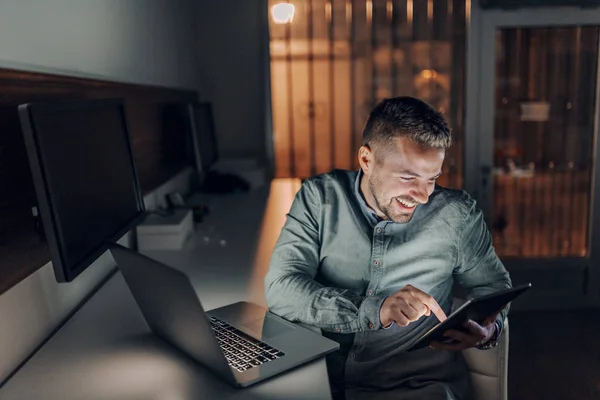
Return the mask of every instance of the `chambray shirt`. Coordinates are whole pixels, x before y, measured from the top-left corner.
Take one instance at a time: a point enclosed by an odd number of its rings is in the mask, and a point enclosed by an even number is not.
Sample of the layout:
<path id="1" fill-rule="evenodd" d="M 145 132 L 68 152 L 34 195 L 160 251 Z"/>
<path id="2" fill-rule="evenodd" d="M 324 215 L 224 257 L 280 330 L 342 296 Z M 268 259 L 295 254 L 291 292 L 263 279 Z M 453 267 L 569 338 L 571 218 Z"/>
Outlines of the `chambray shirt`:
<path id="1" fill-rule="evenodd" d="M 300 322 L 320 328 L 324 335 L 340 343 L 340 351 L 335 362 L 328 362 L 329 373 L 346 382 L 360 382 L 372 369 L 404 351 L 425 332 L 438 322 L 433 313 L 403 327 L 394 324 L 386 330 L 381 325 L 379 311 L 385 298 L 410 284 L 432 295 L 447 314 L 451 313 L 453 284 L 460 284 L 468 296 L 473 297 L 511 287 L 509 275 L 494 251 L 490 235 L 481 212 L 472 198 L 463 191 L 436 186 L 427 204 L 418 205 L 410 222 L 402 223 L 379 219 L 366 203 L 360 191 L 361 172 L 336 170 L 305 180 L 294 200 L 274 250 L 265 280 L 266 300 L 270 311 L 294 322 Z M 387 376 L 383 382 L 366 382 L 375 389 L 393 386 L 394 377 Z M 497 322 L 500 329 L 508 308 L 500 314 Z"/>

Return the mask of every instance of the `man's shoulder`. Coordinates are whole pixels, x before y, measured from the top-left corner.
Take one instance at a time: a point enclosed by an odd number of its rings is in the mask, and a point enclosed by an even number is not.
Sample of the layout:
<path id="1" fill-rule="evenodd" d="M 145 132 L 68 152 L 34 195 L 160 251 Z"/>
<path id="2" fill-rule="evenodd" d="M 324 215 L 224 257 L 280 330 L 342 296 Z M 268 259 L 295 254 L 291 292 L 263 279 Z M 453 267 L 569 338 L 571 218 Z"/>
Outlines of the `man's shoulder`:
<path id="1" fill-rule="evenodd" d="M 431 196 L 430 201 L 440 207 L 447 208 L 455 211 L 462 215 L 468 214 L 476 205 L 476 200 L 465 191 L 461 189 L 449 188 L 438 185 L 436 185 L 435 189 Z"/>
<path id="2" fill-rule="evenodd" d="M 345 194 L 352 193 L 358 172 L 338 169 L 336 169 L 327 173 L 319 174 L 306 179 L 303 182 L 302 187 L 318 195 L 323 199 L 334 193 L 343 193 Z"/>

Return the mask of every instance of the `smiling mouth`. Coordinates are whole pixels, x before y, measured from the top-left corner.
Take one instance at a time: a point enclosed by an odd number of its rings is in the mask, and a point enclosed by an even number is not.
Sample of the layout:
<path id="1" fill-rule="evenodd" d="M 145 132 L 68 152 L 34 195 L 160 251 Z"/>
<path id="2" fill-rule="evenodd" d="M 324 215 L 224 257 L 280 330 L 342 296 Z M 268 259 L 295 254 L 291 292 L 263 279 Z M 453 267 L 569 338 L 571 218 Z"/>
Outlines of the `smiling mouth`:
<path id="1" fill-rule="evenodd" d="M 403 207 L 408 209 L 412 209 L 416 207 L 417 203 L 416 202 L 412 202 L 405 200 L 396 198 L 396 201 Z"/>

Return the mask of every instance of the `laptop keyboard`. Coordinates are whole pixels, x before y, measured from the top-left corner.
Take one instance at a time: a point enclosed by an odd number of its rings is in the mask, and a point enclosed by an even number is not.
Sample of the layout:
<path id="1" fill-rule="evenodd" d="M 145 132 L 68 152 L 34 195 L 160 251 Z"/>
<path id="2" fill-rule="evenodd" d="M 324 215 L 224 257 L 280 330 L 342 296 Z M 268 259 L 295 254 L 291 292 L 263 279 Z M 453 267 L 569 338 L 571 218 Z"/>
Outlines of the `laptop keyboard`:
<path id="1" fill-rule="evenodd" d="M 284 353 L 275 348 L 248 335 L 216 317 L 210 316 L 211 327 L 228 362 L 231 367 L 241 372 L 256 367 L 284 356 Z"/>

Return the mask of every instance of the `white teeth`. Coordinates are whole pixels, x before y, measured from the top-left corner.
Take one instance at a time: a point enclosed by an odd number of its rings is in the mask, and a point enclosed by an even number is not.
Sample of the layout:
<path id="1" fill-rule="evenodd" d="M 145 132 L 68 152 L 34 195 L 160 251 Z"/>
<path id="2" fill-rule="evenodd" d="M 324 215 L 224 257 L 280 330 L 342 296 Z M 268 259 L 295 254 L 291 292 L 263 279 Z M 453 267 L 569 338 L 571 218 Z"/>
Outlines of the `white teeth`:
<path id="1" fill-rule="evenodd" d="M 399 199 L 396 200 L 401 203 L 404 206 L 408 208 L 412 208 L 416 206 L 416 203 L 407 202 L 403 200 Z"/>

